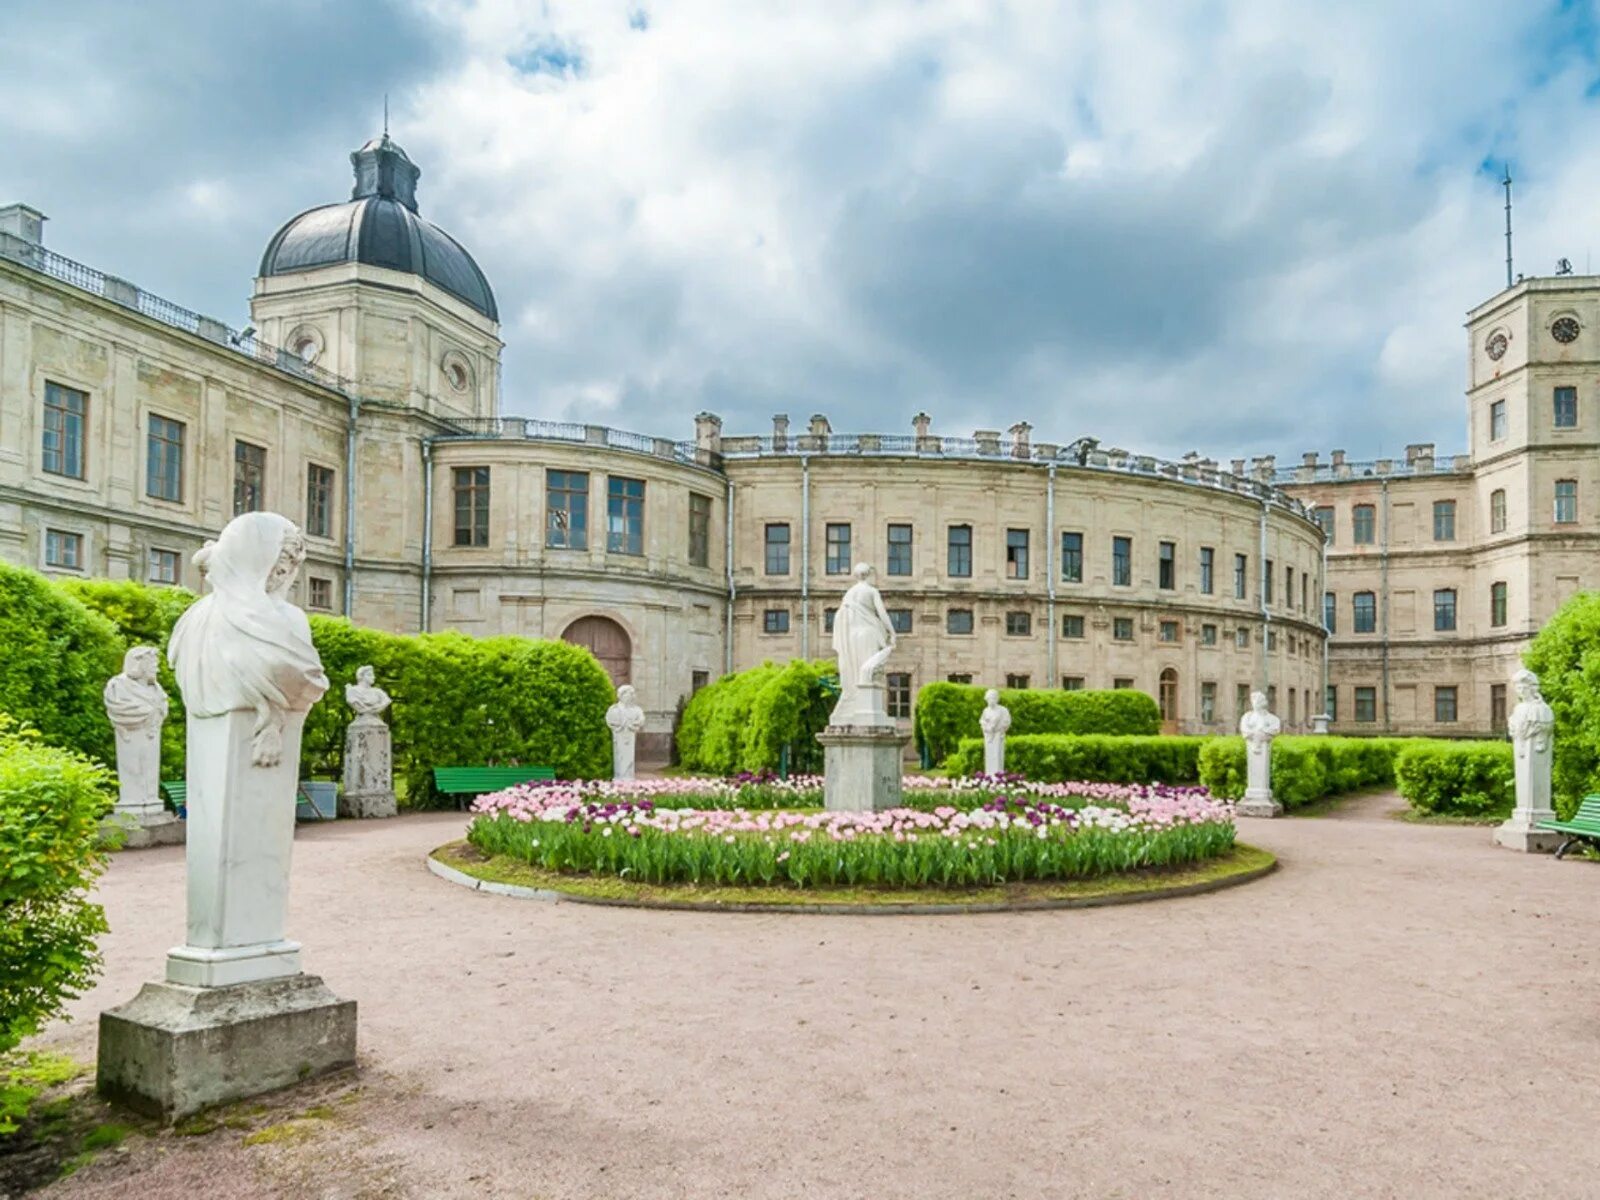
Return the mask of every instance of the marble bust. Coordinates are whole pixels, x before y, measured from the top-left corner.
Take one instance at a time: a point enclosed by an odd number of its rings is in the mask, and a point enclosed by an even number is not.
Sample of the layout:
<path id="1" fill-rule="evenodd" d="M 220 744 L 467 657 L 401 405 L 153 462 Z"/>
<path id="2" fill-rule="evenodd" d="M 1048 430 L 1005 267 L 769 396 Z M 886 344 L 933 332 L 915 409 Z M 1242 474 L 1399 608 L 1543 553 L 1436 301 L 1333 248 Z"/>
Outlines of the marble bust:
<path id="1" fill-rule="evenodd" d="M 985 706 L 980 717 L 980 724 L 984 745 L 984 774 L 994 776 L 1003 774 L 1005 769 L 1005 746 L 1006 736 L 1011 724 L 1011 715 L 1008 709 L 1000 703 L 998 690 L 990 688 L 985 694 Z"/>
<path id="2" fill-rule="evenodd" d="M 397 799 L 394 793 L 391 732 L 382 715 L 392 702 L 388 693 L 376 685 L 374 668 L 369 664 L 357 668 L 355 682 L 345 686 L 345 699 L 354 714 L 346 733 L 343 788 L 339 799 L 338 812 L 341 817 L 354 818 L 392 817 L 398 815 Z"/>
<path id="3" fill-rule="evenodd" d="M 346 702 L 359 719 L 369 717 L 376 718 L 390 706 L 391 700 L 387 692 L 375 685 L 375 672 L 373 666 L 365 665 L 357 669 L 355 682 L 347 685 L 345 689 Z"/>
<path id="4" fill-rule="evenodd" d="M 1258 691 L 1251 695 L 1251 709 L 1242 716 L 1239 729 L 1246 743 L 1247 785 L 1245 795 L 1238 807 L 1240 814 L 1252 816 L 1273 816 L 1281 814 L 1282 808 L 1272 794 L 1270 783 L 1270 744 L 1281 731 L 1281 720 L 1268 710 L 1267 695 Z"/>
<path id="5" fill-rule="evenodd" d="M 115 811 L 140 817 L 154 817 L 164 812 L 159 793 L 162 727 L 169 712 L 169 699 L 157 681 L 159 651 L 153 646 L 134 646 L 125 653 L 122 673 L 108 680 L 103 695 L 107 715 L 115 731 L 120 794 Z"/>
<path id="6" fill-rule="evenodd" d="M 881 594 L 874 584 L 875 570 L 864 562 L 853 569 L 855 581 L 845 593 L 835 614 L 832 641 L 838 662 L 840 695 L 829 722 L 832 726 L 893 725 L 892 719 L 886 715 L 882 677 L 884 665 L 896 645 L 896 636 Z"/>
<path id="7" fill-rule="evenodd" d="M 617 700 L 606 712 L 605 719 L 613 738 L 613 778 L 617 780 L 630 780 L 635 777 L 636 763 L 636 736 L 643 729 L 646 718 L 643 709 L 638 705 L 636 689 L 630 685 L 624 684 L 617 689 Z"/>

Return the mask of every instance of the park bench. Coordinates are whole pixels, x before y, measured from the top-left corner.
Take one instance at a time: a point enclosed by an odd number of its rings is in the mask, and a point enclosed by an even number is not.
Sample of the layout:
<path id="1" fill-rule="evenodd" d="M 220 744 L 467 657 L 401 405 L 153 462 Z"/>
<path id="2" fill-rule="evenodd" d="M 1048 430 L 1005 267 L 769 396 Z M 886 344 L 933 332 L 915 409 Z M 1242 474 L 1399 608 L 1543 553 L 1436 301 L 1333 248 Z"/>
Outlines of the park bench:
<path id="1" fill-rule="evenodd" d="M 187 791 L 186 780 L 179 780 L 161 781 L 160 790 L 179 815 L 183 815 L 186 811 L 186 797 Z"/>
<path id="2" fill-rule="evenodd" d="M 458 810 L 464 807 L 467 799 L 523 783 L 555 780 L 555 773 L 552 768 L 535 766 L 484 766 L 435 767 L 434 772 L 435 787 L 441 794 L 455 796 Z"/>
<path id="3" fill-rule="evenodd" d="M 1600 795 L 1590 795 L 1583 798 L 1573 818 L 1568 821 L 1547 821 L 1539 823 L 1539 828 L 1562 833 L 1567 837 L 1556 851 L 1555 858 L 1560 859 L 1577 842 L 1590 841 L 1600 844 Z"/>

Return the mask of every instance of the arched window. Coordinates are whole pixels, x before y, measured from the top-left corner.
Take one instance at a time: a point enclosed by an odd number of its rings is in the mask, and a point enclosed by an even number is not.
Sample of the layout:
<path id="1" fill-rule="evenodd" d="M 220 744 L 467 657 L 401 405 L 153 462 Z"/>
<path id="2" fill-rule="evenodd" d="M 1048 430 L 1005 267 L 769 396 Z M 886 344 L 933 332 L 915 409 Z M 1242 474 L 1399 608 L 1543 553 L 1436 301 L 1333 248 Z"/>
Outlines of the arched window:
<path id="1" fill-rule="evenodd" d="M 1179 718 L 1178 691 L 1178 674 L 1174 668 L 1166 668 L 1159 675 L 1158 697 L 1161 719 L 1164 725 L 1175 725 Z"/>
<path id="2" fill-rule="evenodd" d="M 569 625 L 562 635 L 564 641 L 589 648 L 616 686 L 621 686 L 631 682 L 631 640 L 626 631 L 615 621 L 603 616 L 592 615 L 580 618 Z"/>

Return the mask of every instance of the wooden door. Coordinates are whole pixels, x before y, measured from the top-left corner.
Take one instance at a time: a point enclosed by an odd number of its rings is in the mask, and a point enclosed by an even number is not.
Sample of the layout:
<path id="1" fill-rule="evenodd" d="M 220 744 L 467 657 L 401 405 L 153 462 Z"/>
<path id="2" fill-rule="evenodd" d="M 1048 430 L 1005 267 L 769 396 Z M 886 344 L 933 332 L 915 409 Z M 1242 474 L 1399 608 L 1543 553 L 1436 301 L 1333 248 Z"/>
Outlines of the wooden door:
<path id="1" fill-rule="evenodd" d="M 631 641 L 627 633 L 617 622 L 602 616 L 586 616 L 579 619 L 569 626 L 562 636 L 564 641 L 589 648 L 611 678 L 613 685 L 618 687 L 631 682 Z"/>

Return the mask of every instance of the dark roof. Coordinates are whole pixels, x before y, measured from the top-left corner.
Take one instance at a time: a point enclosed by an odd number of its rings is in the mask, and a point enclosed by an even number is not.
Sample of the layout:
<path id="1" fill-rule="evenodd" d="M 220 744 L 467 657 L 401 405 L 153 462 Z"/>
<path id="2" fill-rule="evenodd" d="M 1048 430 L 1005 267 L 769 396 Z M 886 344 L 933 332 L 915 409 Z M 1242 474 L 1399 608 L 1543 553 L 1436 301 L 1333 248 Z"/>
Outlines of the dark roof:
<path id="1" fill-rule="evenodd" d="M 419 275 L 492 320 L 498 320 L 497 306 L 487 279 L 468 252 L 449 235 L 416 213 L 415 188 L 420 173 L 399 146 L 385 137 L 371 141 L 350 156 L 357 178 L 351 201 L 312 208 L 289 221 L 271 238 L 260 263 L 260 276 L 282 275 L 344 262 L 355 262 Z"/>

